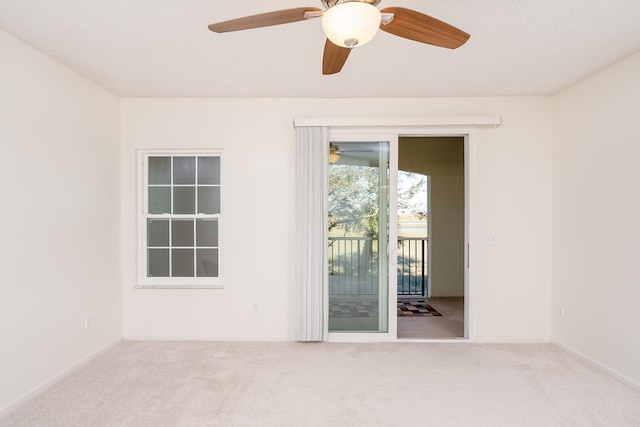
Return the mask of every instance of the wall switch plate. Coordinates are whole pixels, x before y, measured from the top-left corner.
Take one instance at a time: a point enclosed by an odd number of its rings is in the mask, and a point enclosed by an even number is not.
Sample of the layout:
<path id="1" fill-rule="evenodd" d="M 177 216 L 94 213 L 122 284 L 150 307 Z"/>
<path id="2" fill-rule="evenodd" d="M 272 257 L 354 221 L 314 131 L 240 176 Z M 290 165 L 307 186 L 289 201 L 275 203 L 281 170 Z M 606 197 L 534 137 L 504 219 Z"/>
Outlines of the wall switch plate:
<path id="1" fill-rule="evenodd" d="M 253 303 L 252 305 L 251 303 L 251 312 L 255 314 L 258 313 L 259 313 L 259 307 L 257 303 Z"/>
<path id="2" fill-rule="evenodd" d="M 496 240 L 495 236 L 486 236 L 485 239 L 485 244 L 488 245 L 494 245 L 496 244 Z"/>
<path id="3" fill-rule="evenodd" d="M 91 326 L 91 318 L 88 316 L 84 318 L 84 325 L 85 329 L 89 329 Z"/>

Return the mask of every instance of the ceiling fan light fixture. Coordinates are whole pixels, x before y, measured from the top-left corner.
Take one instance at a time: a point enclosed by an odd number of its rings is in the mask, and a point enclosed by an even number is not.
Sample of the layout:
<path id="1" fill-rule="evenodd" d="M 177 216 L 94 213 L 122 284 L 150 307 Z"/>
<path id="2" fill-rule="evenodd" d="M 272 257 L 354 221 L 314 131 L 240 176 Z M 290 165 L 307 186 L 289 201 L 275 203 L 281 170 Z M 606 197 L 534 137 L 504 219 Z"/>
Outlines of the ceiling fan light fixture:
<path id="1" fill-rule="evenodd" d="M 341 3 L 328 9 L 322 16 L 322 27 L 328 39 L 337 46 L 351 48 L 364 45 L 372 39 L 375 35 L 380 26 L 381 20 L 381 13 L 376 7 L 369 3 L 358 1 L 348 1 L 350 2 Z"/>

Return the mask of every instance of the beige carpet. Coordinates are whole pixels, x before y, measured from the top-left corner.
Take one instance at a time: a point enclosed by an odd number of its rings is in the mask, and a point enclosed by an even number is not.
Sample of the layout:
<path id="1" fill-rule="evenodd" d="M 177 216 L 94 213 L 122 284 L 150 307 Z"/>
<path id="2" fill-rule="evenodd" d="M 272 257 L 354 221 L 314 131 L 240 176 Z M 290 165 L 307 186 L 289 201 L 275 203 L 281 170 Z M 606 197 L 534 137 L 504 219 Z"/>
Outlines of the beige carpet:
<path id="1" fill-rule="evenodd" d="M 177 342 L 123 342 L 0 420 L 0 426 L 403 426 L 640 426 L 640 393 L 587 367 L 571 355 L 552 345 L 481 345 L 441 343 L 339 344 Z"/>

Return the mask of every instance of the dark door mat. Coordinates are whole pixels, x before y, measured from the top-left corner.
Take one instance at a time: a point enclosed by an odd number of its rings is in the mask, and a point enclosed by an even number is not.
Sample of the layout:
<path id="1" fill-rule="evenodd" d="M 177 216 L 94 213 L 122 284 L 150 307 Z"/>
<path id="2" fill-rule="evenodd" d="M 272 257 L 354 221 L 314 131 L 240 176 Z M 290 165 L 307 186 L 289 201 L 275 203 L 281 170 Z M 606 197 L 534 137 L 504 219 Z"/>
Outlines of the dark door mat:
<path id="1" fill-rule="evenodd" d="M 432 307 L 424 300 L 405 300 L 397 302 L 397 315 L 406 317 L 417 316 L 442 316 L 439 312 Z"/>

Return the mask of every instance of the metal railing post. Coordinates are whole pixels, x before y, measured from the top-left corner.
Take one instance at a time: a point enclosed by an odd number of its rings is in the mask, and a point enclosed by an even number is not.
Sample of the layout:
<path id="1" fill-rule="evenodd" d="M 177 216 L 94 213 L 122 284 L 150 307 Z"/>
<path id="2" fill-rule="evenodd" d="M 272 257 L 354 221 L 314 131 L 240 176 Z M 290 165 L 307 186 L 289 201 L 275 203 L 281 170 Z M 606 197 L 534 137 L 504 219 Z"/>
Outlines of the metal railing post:
<path id="1" fill-rule="evenodd" d="M 425 263 L 425 240 L 421 240 L 421 247 L 422 251 L 421 258 L 421 263 L 422 283 L 422 296 L 425 296 L 425 269 L 424 271 Z"/>

